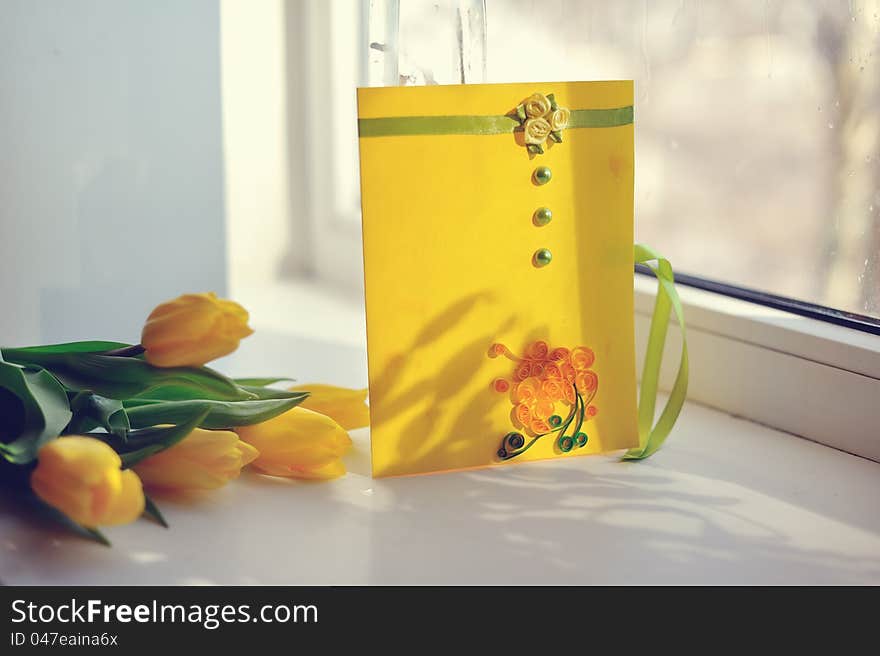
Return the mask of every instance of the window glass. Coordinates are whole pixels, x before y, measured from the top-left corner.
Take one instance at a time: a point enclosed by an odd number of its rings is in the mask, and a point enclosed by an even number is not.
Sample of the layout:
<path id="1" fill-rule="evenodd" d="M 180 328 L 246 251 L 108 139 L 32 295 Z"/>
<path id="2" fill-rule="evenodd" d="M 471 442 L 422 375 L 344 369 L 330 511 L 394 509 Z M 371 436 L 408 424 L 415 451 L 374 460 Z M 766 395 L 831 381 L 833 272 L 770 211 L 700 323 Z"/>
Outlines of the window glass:
<path id="1" fill-rule="evenodd" d="M 880 71 L 877 64 L 880 39 L 880 2 L 718 0 L 713 2 L 621 0 L 612 3 L 601 0 L 487 0 L 487 82 L 504 81 L 633 78 L 636 82 L 636 236 L 667 254 L 681 271 L 880 318 Z"/>
<path id="2" fill-rule="evenodd" d="M 679 271 L 880 318 L 880 73 L 877 54 L 880 41 L 880 2 L 724 0 L 707 1 L 585 0 L 486 0 L 484 12 L 485 44 L 473 41 L 473 14 L 484 9 L 479 1 L 448 0 L 439 2 L 399 2 L 401 83 L 457 83 L 464 77 L 455 62 L 454 34 L 461 34 L 463 63 L 485 54 L 485 76 L 471 75 L 467 81 L 507 82 L 630 78 L 636 81 L 636 236 L 670 256 Z M 399 3 L 373 1 L 371 5 L 395 6 Z"/>

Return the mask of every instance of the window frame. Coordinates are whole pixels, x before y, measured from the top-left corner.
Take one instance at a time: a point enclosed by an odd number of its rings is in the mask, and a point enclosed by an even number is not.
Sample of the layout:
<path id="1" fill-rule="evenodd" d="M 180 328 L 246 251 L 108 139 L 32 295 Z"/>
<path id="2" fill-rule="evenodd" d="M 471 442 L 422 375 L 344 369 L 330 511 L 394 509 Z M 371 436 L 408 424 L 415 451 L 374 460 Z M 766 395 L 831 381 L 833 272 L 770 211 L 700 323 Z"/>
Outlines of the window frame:
<path id="1" fill-rule="evenodd" d="M 308 251 L 305 255 L 306 271 L 318 280 L 337 287 L 359 290 L 363 288 L 363 261 L 359 202 L 341 206 L 334 192 L 343 170 L 338 161 L 340 149 L 333 147 L 332 119 L 328 125 L 327 117 L 340 121 L 336 108 L 354 101 L 356 87 L 365 85 L 367 62 L 340 61 L 339 54 L 334 47 L 334 18 L 342 8 L 342 3 L 320 0 L 306 0 L 302 5 L 301 23 L 290 25 L 287 39 L 303 39 L 308 61 L 297 62 L 303 93 L 303 129 L 292 130 L 308 164 L 304 173 L 303 187 L 305 198 L 303 204 L 307 225 Z M 369 0 L 357 0 L 351 9 L 359 46 L 358 52 L 367 52 Z M 309 128 L 317 125 L 326 125 L 325 132 Z"/>
<path id="2" fill-rule="evenodd" d="M 713 292 L 798 315 L 873 334 L 880 335 L 880 319 L 841 310 L 797 299 L 690 274 L 678 272 L 676 276 L 676 283 Z M 651 275 L 648 266 L 636 264 L 635 269 L 637 273 Z"/>
<path id="3" fill-rule="evenodd" d="M 880 462 L 880 335 L 842 325 L 840 320 L 834 321 L 791 311 L 797 303 L 785 298 L 786 309 L 720 292 L 723 284 L 693 276 L 679 276 L 677 287 L 684 309 L 690 361 L 689 400 L 863 457 Z M 634 279 L 636 338 L 639 373 L 642 365 L 657 284 L 648 273 L 636 272 Z M 660 382 L 661 389 L 670 390 L 676 372 L 670 364 L 678 361 L 681 343 L 678 328 L 672 325 L 667 338 L 665 360 Z M 751 296 L 760 292 L 745 290 Z"/>

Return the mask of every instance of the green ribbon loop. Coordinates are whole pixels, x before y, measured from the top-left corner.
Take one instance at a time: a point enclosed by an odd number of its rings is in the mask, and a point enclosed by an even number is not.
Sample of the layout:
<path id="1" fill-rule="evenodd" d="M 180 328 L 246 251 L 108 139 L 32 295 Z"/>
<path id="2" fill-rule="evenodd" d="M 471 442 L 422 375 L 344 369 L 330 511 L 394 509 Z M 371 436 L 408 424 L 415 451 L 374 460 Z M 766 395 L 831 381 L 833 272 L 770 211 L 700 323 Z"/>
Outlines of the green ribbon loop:
<path id="1" fill-rule="evenodd" d="M 520 124 L 517 119 L 507 115 L 484 116 L 448 115 L 446 116 L 426 116 L 363 118 L 358 120 L 359 137 L 368 137 L 428 135 L 492 135 L 513 133 Z M 633 120 L 633 106 L 626 106 L 617 108 L 603 109 L 585 109 L 573 110 L 566 129 L 615 127 L 631 124 Z"/>
<path id="2" fill-rule="evenodd" d="M 688 356 L 683 309 L 674 284 L 674 275 L 670 262 L 648 246 L 636 244 L 634 248 L 634 259 L 636 263 L 646 264 L 654 273 L 658 281 L 658 291 L 652 318 L 639 395 L 638 421 L 639 447 L 631 449 L 623 456 L 623 460 L 640 460 L 648 457 L 657 451 L 667 438 L 681 411 L 686 397 L 688 385 Z M 657 422 L 652 426 L 655 410 L 660 370 L 670 316 L 673 310 L 681 330 L 682 348 L 678 372 L 667 402 Z M 652 265 L 651 261 L 657 261 L 656 266 Z"/>

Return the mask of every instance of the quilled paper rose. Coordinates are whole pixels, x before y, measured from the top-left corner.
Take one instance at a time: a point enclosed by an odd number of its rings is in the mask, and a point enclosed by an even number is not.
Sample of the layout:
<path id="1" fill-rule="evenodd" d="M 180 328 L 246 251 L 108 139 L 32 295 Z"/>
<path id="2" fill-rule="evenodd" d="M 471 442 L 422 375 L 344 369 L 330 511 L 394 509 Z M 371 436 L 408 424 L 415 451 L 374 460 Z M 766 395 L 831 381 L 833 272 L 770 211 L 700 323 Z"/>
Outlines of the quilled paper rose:
<path id="1" fill-rule="evenodd" d="M 552 379 L 562 379 L 562 373 L 559 365 L 554 362 L 550 362 L 544 365 L 544 374 L 545 378 Z"/>
<path id="2" fill-rule="evenodd" d="M 517 403 L 530 403 L 537 399 L 541 386 L 541 381 L 533 377 L 529 377 L 517 384 L 514 389 L 514 398 Z"/>
<path id="3" fill-rule="evenodd" d="M 545 434 L 549 432 L 551 428 L 547 421 L 541 418 L 534 417 L 531 422 L 530 427 L 531 431 L 536 434 Z"/>
<path id="4" fill-rule="evenodd" d="M 557 363 L 567 360 L 571 351 L 567 348 L 563 347 L 559 347 L 552 350 L 550 356 L 550 360 Z"/>
<path id="5" fill-rule="evenodd" d="M 534 342 L 527 347 L 526 352 L 526 358 L 531 359 L 536 359 L 541 360 L 547 357 L 548 351 L 548 346 L 546 342 L 538 340 Z"/>
<path id="6" fill-rule="evenodd" d="M 160 367 L 199 366 L 237 350 L 240 341 L 254 332 L 248 325 L 248 312 L 240 305 L 230 300 L 220 299 L 212 293 L 186 294 L 157 306 L 148 317 L 142 332 L 141 343 L 145 350 L 145 358 L 149 363 Z"/>
<path id="7" fill-rule="evenodd" d="M 133 521 L 141 515 L 145 506 L 145 499 L 140 479 L 134 471 L 121 469 L 122 464 L 120 456 L 106 443 L 91 437 L 73 435 L 52 440 L 41 448 L 38 454 L 38 462 L 30 478 L 31 487 L 38 497 L 76 522 L 88 528 L 125 524 Z"/>
<path id="8" fill-rule="evenodd" d="M 592 350 L 585 347 L 581 346 L 576 348 L 571 352 L 570 359 L 572 367 L 579 372 L 590 368 L 596 359 Z"/>
<path id="9" fill-rule="evenodd" d="M 565 397 L 564 389 L 565 385 L 561 379 L 553 378 L 548 378 L 542 382 L 542 390 L 545 396 L 550 400 L 554 402 L 563 400 Z"/>
<path id="10" fill-rule="evenodd" d="M 529 426 L 532 419 L 532 412 L 529 406 L 525 403 L 521 403 L 515 407 L 514 412 L 516 421 L 523 426 Z"/>
<path id="11" fill-rule="evenodd" d="M 575 384 L 580 392 L 589 392 L 596 388 L 598 381 L 597 375 L 591 371 L 578 372 L 575 380 Z"/>
<path id="12" fill-rule="evenodd" d="M 554 404 L 553 399 L 541 399 L 535 403 L 532 412 L 535 418 L 547 420 L 554 412 L 555 407 Z"/>
<path id="13" fill-rule="evenodd" d="M 531 364 L 528 362 L 524 362 L 517 366 L 515 373 L 516 380 L 522 381 L 531 376 Z"/>

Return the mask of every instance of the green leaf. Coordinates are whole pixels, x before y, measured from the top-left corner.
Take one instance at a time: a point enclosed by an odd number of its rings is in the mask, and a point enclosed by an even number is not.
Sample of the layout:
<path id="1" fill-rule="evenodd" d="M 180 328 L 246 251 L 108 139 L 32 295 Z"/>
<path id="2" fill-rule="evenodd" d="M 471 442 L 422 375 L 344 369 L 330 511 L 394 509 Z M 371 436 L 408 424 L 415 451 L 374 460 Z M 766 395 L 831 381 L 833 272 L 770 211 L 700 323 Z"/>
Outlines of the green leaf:
<path id="1" fill-rule="evenodd" d="M 516 108 L 516 114 L 520 121 L 524 122 L 527 118 L 524 106 L 521 102 Z"/>
<path id="2" fill-rule="evenodd" d="M 295 379 L 284 377 L 269 377 L 265 378 L 237 378 L 233 379 L 236 384 L 246 387 L 263 387 L 280 382 L 294 382 Z"/>
<path id="3" fill-rule="evenodd" d="M 79 524 L 57 509 L 38 498 L 28 487 L 15 490 L 8 490 L 8 493 L 15 496 L 17 509 L 33 520 L 56 524 L 80 536 L 92 540 L 109 547 L 111 543 L 98 529 L 85 527 Z"/>
<path id="4" fill-rule="evenodd" d="M 81 341 L 69 343 L 50 345 L 44 345 L 11 349 L 2 349 L 3 352 L 48 354 L 79 353 L 98 353 L 125 348 L 131 347 L 130 344 L 108 341 Z"/>
<path id="5" fill-rule="evenodd" d="M 8 348 L 4 353 L 7 360 L 25 365 L 34 365 L 46 368 L 65 386 L 74 390 L 90 390 L 102 396 L 120 399 L 128 398 L 166 386 L 179 387 L 198 397 L 222 400 L 234 400 L 254 398 L 252 394 L 242 389 L 228 378 L 206 367 L 156 367 L 139 358 L 111 356 L 91 353 L 40 353 Z"/>
<path id="6" fill-rule="evenodd" d="M 127 406 L 132 403 L 139 403 L 136 407 L 127 407 L 126 412 L 132 427 L 140 428 L 170 423 L 179 423 L 185 421 L 196 413 L 205 412 L 205 417 L 197 426 L 208 429 L 224 429 L 255 424 L 274 418 L 300 404 L 309 394 L 304 392 L 288 392 L 286 398 L 227 402 L 207 400 L 168 401 L 148 400 L 135 400 L 126 402 Z"/>
<path id="7" fill-rule="evenodd" d="M 175 445 L 182 440 L 198 427 L 208 414 L 208 410 L 202 410 L 183 423 L 168 427 L 155 427 L 131 431 L 125 444 L 121 445 L 117 442 L 114 446 L 122 459 L 122 469 L 128 469 L 145 459 Z M 100 434 L 93 434 L 94 437 L 100 437 Z"/>
<path id="8" fill-rule="evenodd" d="M 41 446 L 58 436 L 69 423 L 72 415 L 64 388 L 50 373 L 43 369 L 19 366 L 5 361 L 0 356 L 0 455 L 14 464 L 26 464 L 34 460 Z"/>
<path id="9" fill-rule="evenodd" d="M 546 98 L 549 100 L 552 112 L 558 109 L 558 105 L 554 95 L 552 92 L 551 94 L 547 94 Z"/>
<path id="10" fill-rule="evenodd" d="M 96 528 L 91 528 L 80 526 L 79 527 L 83 534 L 89 537 L 99 543 L 104 545 L 108 547 L 112 547 L 112 544 L 101 531 Z"/>
<path id="11" fill-rule="evenodd" d="M 122 401 L 101 396 L 89 391 L 84 391 L 71 394 L 70 405 L 73 414 L 73 418 L 65 431 L 69 434 L 75 434 L 89 431 L 99 426 L 120 438 L 124 441 L 131 427 L 123 405 Z"/>
<path id="12" fill-rule="evenodd" d="M 211 395 L 201 393 L 199 389 L 190 387 L 175 385 L 161 385 L 155 388 L 149 389 L 137 395 L 124 399 L 124 403 L 127 407 L 130 402 L 144 400 L 165 400 L 169 401 L 190 400 L 202 400 L 207 398 L 211 398 Z M 256 398 L 252 393 L 248 398 Z"/>
<path id="13" fill-rule="evenodd" d="M 561 143 L 562 141 L 561 131 L 551 131 L 549 136 L 553 141 L 557 143 Z"/>
<path id="14" fill-rule="evenodd" d="M 280 389 L 276 389 L 268 387 L 258 387 L 243 385 L 242 388 L 247 391 L 253 394 L 260 400 L 271 399 L 285 399 L 294 398 L 303 393 L 308 394 L 310 392 L 296 391 L 291 391 Z"/>
<path id="15" fill-rule="evenodd" d="M 124 405 L 129 408 L 147 404 L 144 402 L 167 401 L 204 400 L 223 400 L 221 399 L 210 399 L 196 389 L 173 386 L 163 386 L 124 400 Z M 248 394 L 248 398 L 239 400 L 250 400 L 283 399 L 292 398 L 301 393 L 267 387 L 243 385 L 238 385 L 241 391 Z"/>
<path id="16" fill-rule="evenodd" d="M 145 495 L 145 514 L 146 514 L 154 518 L 159 524 L 165 528 L 169 528 L 169 525 L 160 511 L 158 507 L 150 497 Z"/>

